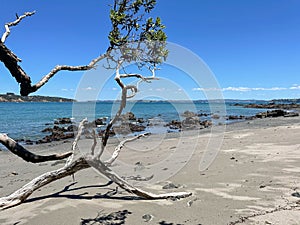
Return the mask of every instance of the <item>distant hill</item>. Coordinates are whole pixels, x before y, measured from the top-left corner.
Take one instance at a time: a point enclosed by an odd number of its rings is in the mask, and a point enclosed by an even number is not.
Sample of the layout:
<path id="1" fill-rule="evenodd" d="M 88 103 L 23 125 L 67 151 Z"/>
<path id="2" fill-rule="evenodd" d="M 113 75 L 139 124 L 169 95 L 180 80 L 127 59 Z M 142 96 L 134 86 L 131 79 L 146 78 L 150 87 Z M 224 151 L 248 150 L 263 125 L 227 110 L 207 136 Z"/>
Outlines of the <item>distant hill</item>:
<path id="1" fill-rule="evenodd" d="M 42 96 L 24 96 L 16 95 L 13 93 L 8 93 L 4 94 L 0 94 L 0 102 L 73 102 L 76 100 L 72 99 L 58 97 Z"/>

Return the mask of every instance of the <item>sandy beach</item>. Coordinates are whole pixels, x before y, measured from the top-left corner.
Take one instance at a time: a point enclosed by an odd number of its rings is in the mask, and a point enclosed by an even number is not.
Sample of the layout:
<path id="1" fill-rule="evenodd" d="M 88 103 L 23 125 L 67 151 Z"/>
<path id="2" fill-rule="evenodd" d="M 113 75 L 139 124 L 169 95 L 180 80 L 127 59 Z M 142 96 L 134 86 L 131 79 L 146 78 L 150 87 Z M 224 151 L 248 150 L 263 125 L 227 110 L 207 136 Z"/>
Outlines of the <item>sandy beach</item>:
<path id="1" fill-rule="evenodd" d="M 91 168 L 86 169 L 75 174 L 75 183 L 72 177 L 65 178 L 50 184 L 37 191 L 23 204 L 0 212 L 0 224 L 7 225 L 17 224 L 44 225 L 55 224 L 59 225 L 90 224 L 126 224 L 130 225 L 163 224 L 168 225 L 187 224 L 191 225 L 260 224 L 297 225 L 300 220 L 300 141 L 300 117 L 259 119 L 232 124 L 227 126 L 218 155 L 209 168 L 204 171 L 199 171 L 199 162 L 212 135 L 208 130 L 201 132 L 188 131 L 177 134 L 155 135 L 130 143 L 122 150 L 119 160 L 111 168 L 128 179 L 131 183 L 140 185 L 143 189 L 156 193 L 189 191 L 194 194 L 190 197 L 178 200 L 142 200 L 119 189 L 115 192 L 116 185 L 108 183 L 106 179 Z M 34 164 L 26 163 L 8 151 L 0 151 L 0 197 L 7 196 L 40 174 L 59 168 L 65 165 L 63 161 Z M 29 146 L 32 151 L 47 154 L 51 152 L 63 152 L 70 149 L 71 141 L 39 145 Z M 83 140 L 78 144 L 82 154 L 87 152 L 92 144 L 92 140 Z M 153 181 L 139 182 L 130 179 L 130 175 L 153 176 Z M 111 138 L 108 148 L 111 152 L 119 140 Z M 172 156 L 174 152 L 178 154 L 174 162 Z"/>

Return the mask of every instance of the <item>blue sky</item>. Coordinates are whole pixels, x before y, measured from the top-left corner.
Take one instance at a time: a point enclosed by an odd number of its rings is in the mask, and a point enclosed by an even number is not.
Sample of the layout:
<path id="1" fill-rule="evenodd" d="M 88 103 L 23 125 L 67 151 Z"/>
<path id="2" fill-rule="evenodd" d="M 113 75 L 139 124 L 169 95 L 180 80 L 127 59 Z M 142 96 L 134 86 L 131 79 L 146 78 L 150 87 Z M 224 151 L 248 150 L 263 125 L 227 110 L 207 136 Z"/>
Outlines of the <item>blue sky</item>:
<path id="1" fill-rule="evenodd" d="M 186 1 L 178 0 L 159 0 L 152 16 L 161 16 L 163 23 L 167 26 L 166 31 L 169 41 L 189 49 L 200 57 L 212 71 L 218 82 L 225 98 L 250 99 L 300 98 L 300 0 L 190 0 Z M 6 45 L 23 60 L 21 64 L 24 69 L 32 78 L 33 82 L 37 81 L 57 64 L 66 64 L 73 65 L 86 64 L 93 58 L 104 52 L 108 45 L 107 35 L 110 29 L 108 4 L 113 1 L 95 0 L 82 1 L 60 0 L 43 1 L 37 0 L 1 0 L 0 28 L 1 36 L 4 31 L 4 24 L 15 19 L 15 13 L 21 14 L 26 11 L 37 11 L 36 15 L 26 19 L 16 27 L 11 28 L 11 34 L 6 41 Z M 57 96 L 74 97 L 79 82 L 84 72 L 60 72 L 35 94 Z M 173 80 L 177 91 L 184 91 L 186 95 L 193 99 L 203 98 L 203 89 L 177 70 L 165 66 L 157 73 L 165 79 Z M 18 85 L 1 63 L 0 68 L 0 93 L 11 92 L 19 93 Z M 110 81 L 103 88 L 104 92 L 99 96 L 103 99 L 114 99 L 119 93 L 116 85 Z M 157 91 L 173 93 L 173 89 L 154 83 L 152 88 L 146 87 L 152 92 Z M 88 86 L 85 91 L 90 91 L 94 88 Z"/>

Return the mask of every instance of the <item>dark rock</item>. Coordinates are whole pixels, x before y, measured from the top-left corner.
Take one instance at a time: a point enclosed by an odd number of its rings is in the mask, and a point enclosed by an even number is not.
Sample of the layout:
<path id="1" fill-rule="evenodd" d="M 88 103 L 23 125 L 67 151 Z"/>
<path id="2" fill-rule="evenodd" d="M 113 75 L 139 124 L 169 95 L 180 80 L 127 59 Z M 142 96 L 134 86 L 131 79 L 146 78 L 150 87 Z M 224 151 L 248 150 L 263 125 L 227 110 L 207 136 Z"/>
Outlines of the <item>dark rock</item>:
<path id="1" fill-rule="evenodd" d="M 100 125 L 104 125 L 103 119 L 99 118 L 97 118 L 94 122 L 96 126 Z"/>
<path id="2" fill-rule="evenodd" d="M 131 123 L 130 122 L 129 127 L 132 132 L 139 132 L 144 131 L 146 127 L 141 125 L 133 124 Z"/>
<path id="3" fill-rule="evenodd" d="M 57 118 L 54 123 L 55 124 L 71 124 L 72 122 L 70 118 L 69 118 L 63 117 L 65 118 Z"/>
<path id="4" fill-rule="evenodd" d="M 133 132 L 139 132 L 144 131 L 146 127 L 145 126 L 131 123 L 122 123 L 122 124 L 118 126 L 114 126 L 114 129 L 116 133 L 125 135 L 128 134 L 132 133 Z"/>
<path id="5" fill-rule="evenodd" d="M 128 120 L 133 121 L 137 120 L 136 119 L 135 115 L 131 112 L 127 112 L 127 113 L 121 116 L 120 119 L 123 121 L 127 121 Z"/>
<path id="6" fill-rule="evenodd" d="M 67 131 L 69 132 L 73 132 L 78 130 L 78 127 L 75 125 L 71 125 L 67 127 Z"/>
<path id="7" fill-rule="evenodd" d="M 229 115 L 227 119 L 230 120 L 238 120 L 246 118 L 244 117 L 246 116 L 241 115 L 237 116 L 239 115 Z"/>
<path id="8" fill-rule="evenodd" d="M 212 126 L 212 121 L 206 120 L 203 121 L 202 122 L 201 120 L 200 125 L 204 126 L 204 128 L 206 128 Z"/>
<path id="9" fill-rule="evenodd" d="M 283 116 L 287 114 L 287 112 L 281 109 L 276 109 L 278 110 L 266 111 L 268 112 L 263 112 L 256 114 L 256 117 L 259 118 L 276 117 L 278 117 Z"/>
<path id="10" fill-rule="evenodd" d="M 116 135 L 115 128 L 111 129 L 110 128 L 109 135 L 110 136 L 115 136 Z M 102 136 L 104 134 L 105 130 L 100 130 L 98 133 L 99 136 Z"/>
<path id="11" fill-rule="evenodd" d="M 33 141 L 29 140 L 25 140 L 25 143 L 28 145 L 33 145 L 35 143 Z"/>
<path id="12" fill-rule="evenodd" d="M 139 123 L 144 123 L 145 122 L 143 118 L 138 118 L 137 121 Z"/>
<path id="13" fill-rule="evenodd" d="M 188 117 L 182 121 L 183 126 L 189 125 L 193 125 L 200 124 L 200 122 L 199 118 L 193 117 Z"/>
<path id="14" fill-rule="evenodd" d="M 106 124 L 105 121 L 107 121 L 107 118 L 98 118 L 93 121 L 85 124 L 84 127 L 90 129 L 90 128 L 94 128 L 101 125 L 105 125 Z"/>
<path id="15" fill-rule="evenodd" d="M 172 121 L 166 124 L 165 126 L 169 127 L 171 129 L 181 129 L 182 127 L 182 123 L 180 121 L 176 120 L 172 120 Z"/>
<path id="16" fill-rule="evenodd" d="M 44 129 L 40 132 L 47 133 L 49 132 L 49 133 L 53 132 L 53 128 L 48 127 Z"/>
<path id="17" fill-rule="evenodd" d="M 181 187 L 179 186 L 181 185 L 176 185 L 172 183 L 170 183 L 168 184 L 163 186 L 162 189 L 173 189 Z"/>
<path id="18" fill-rule="evenodd" d="M 210 117 L 213 119 L 220 119 L 220 116 L 218 114 L 214 114 Z"/>
<path id="19" fill-rule="evenodd" d="M 200 113 L 196 116 L 202 117 L 206 117 L 210 115 L 211 114 L 204 113 Z"/>
<path id="20" fill-rule="evenodd" d="M 54 127 L 53 125 L 52 133 L 58 133 L 67 132 L 68 131 L 67 128 L 62 127 L 55 125 Z"/>
<path id="21" fill-rule="evenodd" d="M 182 115 L 182 116 L 187 117 L 195 117 L 198 115 L 196 113 L 189 111 L 185 111 Z"/>

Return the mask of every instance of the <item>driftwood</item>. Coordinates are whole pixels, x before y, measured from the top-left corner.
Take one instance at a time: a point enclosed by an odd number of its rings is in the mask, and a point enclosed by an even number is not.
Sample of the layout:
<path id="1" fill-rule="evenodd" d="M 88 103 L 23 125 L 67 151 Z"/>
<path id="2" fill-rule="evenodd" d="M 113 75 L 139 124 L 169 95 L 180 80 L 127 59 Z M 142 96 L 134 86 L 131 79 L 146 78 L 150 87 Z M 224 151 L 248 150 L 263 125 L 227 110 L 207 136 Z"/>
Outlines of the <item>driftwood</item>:
<path id="1" fill-rule="evenodd" d="M 184 198 L 192 195 L 192 193 L 186 192 L 181 192 L 158 194 L 150 193 L 135 187 L 122 178 L 109 168 L 117 158 L 125 144 L 150 134 L 148 133 L 142 134 L 122 141 L 116 148 L 110 159 L 103 162 L 101 158 L 107 144 L 109 136 L 109 132 L 115 122 L 117 121 L 126 105 L 126 99 L 131 96 L 135 95 L 137 91 L 137 87 L 133 85 L 126 86 L 122 81 L 120 77 L 125 78 L 134 76 L 132 75 L 120 74 L 119 70 L 121 62 L 118 63 L 115 79 L 121 88 L 122 92 L 121 102 L 118 110 L 115 116 L 107 126 L 105 131 L 102 136 L 100 152 L 95 155 L 95 149 L 97 144 L 97 140 L 95 132 L 93 132 L 94 142 L 91 148 L 91 153 L 73 161 L 75 151 L 78 147 L 77 145 L 84 127 L 84 123 L 88 121 L 85 118 L 79 125 L 78 132 L 71 147 L 71 151 L 60 155 L 57 154 L 48 156 L 43 156 L 37 155 L 29 151 L 9 137 L 5 134 L 0 134 L 0 142 L 5 145 L 7 149 L 27 161 L 34 163 L 60 159 L 64 158 L 68 158 L 63 168 L 45 173 L 37 177 L 9 196 L 0 198 L 0 209 L 4 209 L 15 206 L 23 202 L 36 190 L 52 182 L 67 176 L 72 175 L 81 170 L 91 167 L 95 168 L 98 171 L 120 187 L 130 193 L 138 196 L 142 198 L 151 200 L 156 199 L 179 198 Z M 158 79 L 154 75 L 145 79 L 142 75 L 133 75 L 139 78 L 143 81 L 148 81 L 154 79 Z M 127 92 L 129 89 L 133 92 L 128 96 Z"/>
<path id="2" fill-rule="evenodd" d="M 101 137 L 100 146 L 100 150 L 97 154 L 95 150 L 98 143 L 95 132 L 93 130 L 94 142 L 91 148 L 91 153 L 87 155 L 74 159 L 80 138 L 83 131 L 84 125 L 87 121 L 86 119 L 80 122 L 77 134 L 69 152 L 45 156 L 35 154 L 29 151 L 21 145 L 5 134 L 0 134 L 0 142 L 10 151 L 26 161 L 34 163 L 56 160 L 67 158 L 65 165 L 61 168 L 53 171 L 47 172 L 37 177 L 7 197 L 0 198 L 0 210 L 15 206 L 23 202 L 36 190 L 52 182 L 67 176 L 73 175 L 78 171 L 92 167 L 98 171 L 120 187 L 130 193 L 145 199 L 185 198 L 193 194 L 188 192 L 183 192 L 159 194 L 155 194 L 147 192 L 135 187 L 122 178 L 109 168 L 118 157 L 123 147 L 126 143 L 148 135 L 148 133 L 139 135 L 135 137 L 122 141 L 116 148 L 110 159 L 103 161 L 101 157 L 106 147 L 109 136 L 110 130 L 121 115 L 126 105 L 127 99 L 135 96 L 138 90 L 138 84 L 141 82 L 151 82 L 151 80 L 158 80 L 155 76 L 155 67 L 151 68 L 152 76 L 146 78 L 140 74 L 120 74 L 120 69 L 122 66 L 123 60 L 114 61 L 116 64 L 115 68 L 116 70 L 115 80 L 121 89 L 121 100 L 119 108 L 115 116 L 110 121 Z M 0 42 L 0 59 L 15 78 L 20 85 L 20 91 L 21 95 L 27 95 L 37 90 L 45 84 L 58 72 L 62 70 L 76 71 L 81 70 L 88 70 L 94 68 L 96 63 L 108 56 L 109 51 L 92 60 L 88 65 L 80 66 L 57 66 L 46 75 L 38 82 L 34 85 L 31 84 L 30 78 L 18 64 L 21 60 L 9 49 L 5 46 L 4 42 L 10 33 L 10 27 L 18 24 L 23 19 L 36 13 L 32 12 L 17 17 L 15 21 L 5 25 L 6 32 L 4 33 Z M 138 81 L 136 85 L 127 85 L 121 80 L 128 78 L 136 77 Z"/>
<path id="3" fill-rule="evenodd" d="M 116 158 L 119 152 L 126 142 L 125 139 L 116 149 L 117 153 L 113 154 L 112 158 L 106 163 L 96 158 L 91 154 L 79 158 L 72 162 L 73 154 L 70 156 L 69 157 L 65 165 L 61 168 L 53 171 L 47 172 L 37 177 L 9 196 L 0 198 L 0 210 L 6 209 L 20 204 L 26 200 L 33 192 L 42 187 L 52 182 L 68 176 L 72 175 L 81 170 L 91 167 L 95 168 L 109 179 L 128 192 L 136 195 L 142 198 L 152 200 L 156 199 L 179 198 L 184 198 L 189 196 L 193 193 L 181 192 L 161 194 L 155 194 L 147 192 L 133 186 L 119 176 L 109 168 L 106 164 L 112 163 Z M 75 150 L 81 134 L 84 120 L 80 125 L 78 133 L 74 141 L 72 146 L 72 150 Z M 127 141 L 132 141 L 145 135 L 141 135 L 134 138 L 128 139 Z M 95 141 L 90 151 L 93 151 L 94 147 L 97 143 Z M 35 155 L 22 147 L 23 151 L 24 150 L 30 154 Z M 8 144 L 8 150 L 12 150 Z"/>

